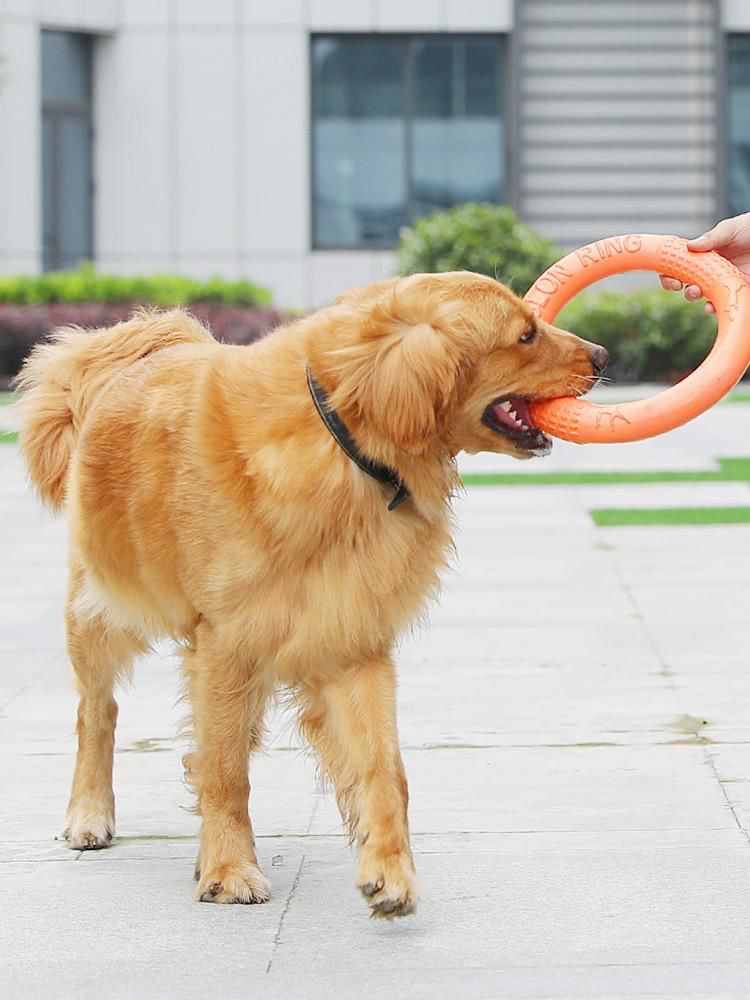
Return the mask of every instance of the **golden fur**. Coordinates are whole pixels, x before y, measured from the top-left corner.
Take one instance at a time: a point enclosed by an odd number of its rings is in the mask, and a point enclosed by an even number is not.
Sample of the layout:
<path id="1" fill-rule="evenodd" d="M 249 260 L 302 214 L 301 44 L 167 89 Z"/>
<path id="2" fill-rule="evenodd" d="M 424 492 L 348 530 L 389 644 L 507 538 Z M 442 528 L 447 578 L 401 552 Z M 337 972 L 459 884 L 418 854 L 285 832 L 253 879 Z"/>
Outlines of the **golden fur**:
<path id="1" fill-rule="evenodd" d="M 183 311 L 137 313 L 129 322 L 91 333 L 68 328 L 33 353 L 22 372 L 22 451 L 39 495 L 55 509 L 65 506 L 71 525 L 70 588 L 66 612 L 68 646 L 80 694 L 77 761 L 65 829 L 74 849 L 106 847 L 113 837 L 112 755 L 117 708 L 113 686 L 154 639 L 168 635 L 182 644 L 196 750 L 184 760 L 202 819 L 196 898 L 217 902 L 262 902 L 270 886 L 258 867 L 248 809 L 248 756 L 260 743 L 265 703 L 280 684 L 294 691 L 301 728 L 334 784 L 342 813 L 359 848 L 358 885 L 376 916 L 402 915 L 415 909 L 417 889 L 407 827 L 407 786 L 396 733 L 394 643 L 436 593 L 451 545 L 450 499 L 458 484 L 454 456 L 461 450 L 503 451 L 526 458 L 521 446 L 481 422 L 486 407 L 503 394 L 540 398 L 584 392 L 593 379 L 595 347 L 539 321 L 534 342 L 519 341 L 534 321 L 528 306 L 497 282 L 468 272 L 384 280 L 346 294 L 332 305 L 245 347 L 219 345 L 202 326 Z M 304 374 L 308 363 L 365 454 L 398 470 L 413 497 L 395 511 L 386 510 L 392 491 L 363 473 L 343 452 L 315 412 Z"/>

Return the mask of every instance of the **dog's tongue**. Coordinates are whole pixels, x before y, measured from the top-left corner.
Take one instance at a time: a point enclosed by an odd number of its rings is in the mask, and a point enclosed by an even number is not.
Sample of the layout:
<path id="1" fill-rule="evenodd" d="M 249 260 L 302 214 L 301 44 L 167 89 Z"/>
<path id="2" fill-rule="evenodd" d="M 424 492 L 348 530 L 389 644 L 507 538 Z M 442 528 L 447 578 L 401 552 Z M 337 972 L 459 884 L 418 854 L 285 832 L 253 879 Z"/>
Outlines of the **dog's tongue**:
<path id="1" fill-rule="evenodd" d="M 497 420 L 501 423 L 517 430 L 524 427 L 530 429 L 534 427 L 530 414 L 527 402 L 520 398 L 512 398 L 499 403 L 495 404 L 493 408 L 493 412 Z"/>

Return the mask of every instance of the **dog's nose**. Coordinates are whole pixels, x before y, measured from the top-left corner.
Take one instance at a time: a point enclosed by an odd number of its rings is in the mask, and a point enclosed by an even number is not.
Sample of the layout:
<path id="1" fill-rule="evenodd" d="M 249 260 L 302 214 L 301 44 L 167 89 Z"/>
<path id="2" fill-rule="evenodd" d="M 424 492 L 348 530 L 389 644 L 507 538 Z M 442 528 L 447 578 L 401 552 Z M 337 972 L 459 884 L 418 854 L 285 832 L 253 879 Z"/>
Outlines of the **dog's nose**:
<path id="1" fill-rule="evenodd" d="M 597 376 L 601 376 L 607 367 L 609 358 L 608 351 L 603 347 L 597 346 L 591 354 L 591 362 Z"/>

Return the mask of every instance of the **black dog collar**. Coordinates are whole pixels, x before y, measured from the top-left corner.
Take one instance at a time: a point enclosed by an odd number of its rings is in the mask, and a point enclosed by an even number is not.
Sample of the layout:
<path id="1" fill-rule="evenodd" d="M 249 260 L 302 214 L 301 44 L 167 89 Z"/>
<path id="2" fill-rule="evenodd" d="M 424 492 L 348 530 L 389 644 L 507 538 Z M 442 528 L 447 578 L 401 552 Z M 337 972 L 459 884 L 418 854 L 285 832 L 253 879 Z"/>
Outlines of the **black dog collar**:
<path id="1" fill-rule="evenodd" d="M 315 379 L 308 365 L 306 370 L 308 386 L 317 410 L 326 427 L 338 444 L 351 460 L 363 471 L 376 480 L 394 488 L 396 492 L 387 507 L 390 512 L 410 497 L 410 491 L 395 471 L 389 467 L 368 458 L 361 453 L 353 439 L 350 432 L 336 411 L 329 407 L 327 393 Z"/>

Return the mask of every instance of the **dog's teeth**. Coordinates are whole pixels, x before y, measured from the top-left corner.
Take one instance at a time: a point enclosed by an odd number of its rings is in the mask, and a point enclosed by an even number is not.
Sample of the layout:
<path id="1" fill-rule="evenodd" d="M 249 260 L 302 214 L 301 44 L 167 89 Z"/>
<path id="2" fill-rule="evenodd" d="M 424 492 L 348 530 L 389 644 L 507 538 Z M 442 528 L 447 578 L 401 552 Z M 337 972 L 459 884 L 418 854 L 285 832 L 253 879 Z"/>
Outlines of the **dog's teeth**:
<path id="1" fill-rule="evenodd" d="M 510 401 L 506 401 L 502 403 L 501 402 L 501 407 L 505 412 L 509 412 L 511 408 L 511 403 Z"/>
<path id="2" fill-rule="evenodd" d="M 516 412 L 514 411 L 510 411 L 510 417 L 518 422 L 518 418 Z"/>

